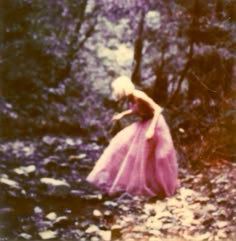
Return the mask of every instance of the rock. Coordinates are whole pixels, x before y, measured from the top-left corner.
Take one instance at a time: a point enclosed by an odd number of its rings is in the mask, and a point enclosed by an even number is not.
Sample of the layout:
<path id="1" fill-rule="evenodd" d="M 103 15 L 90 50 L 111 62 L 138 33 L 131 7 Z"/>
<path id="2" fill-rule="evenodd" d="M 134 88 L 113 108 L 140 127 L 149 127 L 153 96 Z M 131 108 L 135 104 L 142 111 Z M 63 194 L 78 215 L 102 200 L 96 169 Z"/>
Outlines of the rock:
<path id="1" fill-rule="evenodd" d="M 163 234 L 159 231 L 161 230 L 156 229 L 152 229 L 148 231 L 148 233 L 155 237 L 158 237 L 162 235 Z M 159 240 L 160 240 L 160 239 L 159 238 Z"/>
<path id="2" fill-rule="evenodd" d="M 103 216 L 101 212 L 98 210 L 94 210 L 93 212 L 93 216 L 97 218 L 99 218 Z"/>
<path id="3" fill-rule="evenodd" d="M 49 239 L 53 239 L 57 237 L 57 232 L 56 231 L 46 230 L 47 231 L 39 232 L 39 237 L 40 235 L 41 239 L 45 240 Z"/>
<path id="4" fill-rule="evenodd" d="M 125 212 L 129 211 L 131 209 L 127 206 L 122 204 L 122 205 L 119 206 L 120 209 Z"/>
<path id="5" fill-rule="evenodd" d="M 33 153 L 34 155 L 35 149 L 36 148 L 32 145 L 28 146 L 24 146 L 22 149 L 23 152 L 26 157 L 31 156 Z"/>
<path id="6" fill-rule="evenodd" d="M 0 210 L 0 214 L 7 214 L 15 211 L 14 210 L 14 209 L 10 207 L 1 207 Z"/>
<path id="7" fill-rule="evenodd" d="M 43 165 L 48 168 L 56 166 L 59 162 L 59 157 L 57 156 L 52 156 L 45 158 L 43 161 Z"/>
<path id="8" fill-rule="evenodd" d="M 167 201 L 167 206 L 171 208 L 182 208 L 183 207 L 183 203 L 176 199 L 177 198 L 171 197 L 173 198 L 168 198 Z"/>
<path id="9" fill-rule="evenodd" d="M 164 223 L 161 228 L 161 231 L 165 231 L 163 232 L 167 231 L 167 232 L 173 228 L 174 226 L 175 228 L 175 224 L 173 223 Z"/>
<path id="10" fill-rule="evenodd" d="M 101 239 L 99 237 L 95 236 L 94 236 L 90 238 L 90 241 L 101 241 Z"/>
<path id="11" fill-rule="evenodd" d="M 119 205 L 115 202 L 111 201 L 105 201 L 104 204 L 105 206 L 110 207 L 116 207 Z"/>
<path id="12" fill-rule="evenodd" d="M 90 221 L 89 220 L 85 220 L 85 221 L 78 223 L 78 224 L 83 230 L 88 228 L 90 224 Z"/>
<path id="13" fill-rule="evenodd" d="M 211 200 L 210 199 L 209 197 L 205 197 L 201 196 L 203 197 L 198 197 L 197 200 L 198 201 L 201 203 L 206 203 Z"/>
<path id="14" fill-rule="evenodd" d="M 27 240 L 31 240 L 32 239 L 32 235 L 26 233 L 22 233 L 19 235 L 19 239 L 20 238 Z"/>
<path id="15" fill-rule="evenodd" d="M 102 200 L 103 199 L 103 195 L 101 194 L 90 194 L 92 195 L 87 195 L 83 196 L 84 199 L 88 201 L 92 201 L 93 199 L 93 201 L 98 200 Z"/>
<path id="16" fill-rule="evenodd" d="M 208 227 L 210 225 L 214 223 L 215 221 L 216 220 L 212 217 L 213 216 L 208 213 L 206 213 L 205 216 L 202 217 L 202 224 Z"/>
<path id="17" fill-rule="evenodd" d="M 42 231 L 53 228 L 53 225 L 52 221 L 48 221 L 42 220 L 41 218 L 39 219 L 38 219 L 36 223 L 38 230 Z"/>
<path id="18" fill-rule="evenodd" d="M 54 212 L 52 212 L 48 214 L 47 213 L 46 218 L 51 221 L 55 221 L 57 218 L 57 214 Z"/>
<path id="19" fill-rule="evenodd" d="M 73 240 L 81 240 L 81 239 L 84 234 L 84 232 L 80 230 L 76 230 L 78 229 L 74 230 L 71 230 L 72 235 L 76 238 Z"/>
<path id="20" fill-rule="evenodd" d="M 35 214 L 39 214 L 43 213 L 43 211 L 40 207 L 36 206 L 35 208 L 34 206 L 34 212 Z"/>
<path id="21" fill-rule="evenodd" d="M 32 232 L 32 224 L 25 224 L 27 225 L 22 225 L 21 227 L 24 232 L 27 233 Z"/>
<path id="22" fill-rule="evenodd" d="M 84 196 L 85 195 L 84 191 L 78 190 L 71 190 L 70 193 L 73 197 L 80 197 L 80 198 Z"/>
<path id="23" fill-rule="evenodd" d="M 208 212 L 212 212 L 216 211 L 217 207 L 215 205 L 208 203 L 210 204 L 208 204 L 203 208 Z"/>
<path id="24" fill-rule="evenodd" d="M 214 180 L 216 184 L 223 184 L 227 183 L 227 175 L 226 174 L 222 174 L 222 175 L 216 178 L 216 180 Z"/>
<path id="25" fill-rule="evenodd" d="M 228 201 L 227 197 L 218 197 L 216 200 L 218 204 L 226 204 Z"/>
<path id="26" fill-rule="evenodd" d="M 48 136 L 44 136 L 42 140 L 43 142 L 44 143 L 48 145 L 53 145 L 57 140 L 57 138 L 55 137 Z"/>
<path id="27" fill-rule="evenodd" d="M 93 224 L 89 226 L 85 231 L 87 234 L 96 233 L 100 230 L 99 229 L 95 224 L 94 226 Z"/>
<path id="28" fill-rule="evenodd" d="M 197 235 L 195 238 L 196 241 L 201 241 L 208 240 L 206 241 L 210 240 L 211 235 L 212 236 L 210 232 L 205 232 L 207 233 Z"/>
<path id="29" fill-rule="evenodd" d="M 109 210 L 107 210 L 104 212 L 104 216 L 109 218 L 110 217 L 114 216 L 113 215 L 113 212 Z"/>
<path id="30" fill-rule="evenodd" d="M 144 207 L 144 213 L 148 215 L 154 216 L 156 213 L 155 208 L 154 210 L 154 205 L 149 204 L 145 204 Z"/>
<path id="31" fill-rule="evenodd" d="M 83 241 L 87 241 L 87 238 L 83 237 L 82 237 L 78 240 Z"/>
<path id="32" fill-rule="evenodd" d="M 41 178 L 40 181 L 41 183 L 46 185 L 48 188 L 48 190 L 49 194 L 54 196 L 61 197 L 68 195 L 70 192 L 70 186 L 67 182 L 63 180 L 59 180 L 52 178 Z"/>
<path id="33" fill-rule="evenodd" d="M 157 201 L 155 205 L 155 209 L 156 213 L 160 213 L 167 209 L 167 206 L 166 202 L 161 201 Z"/>
<path id="34" fill-rule="evenodd" d="M 71 214 L 72 212 L 72 210 L 68 208 L 67 208 L 63 211 L 67 214 Z"/>
<path id="35" fill-rule="evenodd" d="M 228 219 L 226 218 L 230 215 L 228 214 L 227 213 L 225 209 L 218 209 L 212 213 L 212 216 L 216 217 L 220 217 L 222 219 Z"/>
<path id="36" fill-rule="evenodd" d="M 192 199 L 198 196 L 199 194 L 195 191 L 191 189 L 183 187 L 181 188 L 180 188 L 179 192 L 181 199 Z"/>
<path id="37" fill-rule="evenodd" d="M 216 226 L 220 229 L 227 227 L 229 224 L 229 222 L 227 221 L 218 221 L 215 223 L 215 227 Z"/>
<path id="38" fill-rule="evenodd" d="M 73 139 L 68 137 L 68 138 L 65 139 L 65 144 L 71 146 L 75 145 L 76 144 L 74 140 Z"/>
<path id="39" fill-rule="evenodd" d="M 169 211 L 165 210 L 167 211 L 159 212 L 160 213 L 157 212 L 155 217 L 157 218 L 155 219 L 165 219 L 173 216 L 172 215 Z"/>
<path id="40" fill-rule="evenodd" d="M 149 229 L 155 229 L 160 230 L 163 225 L 163 222 L 161 220 L 157 220 L 156 217 L 151 217 L 145 222 L 145 226 Z"/>
<path id="41" fill-rule="evenodd" d="M 57 167 L 59 167 L 61 171 L 66 172 L 70 172 L 71 167 L 66 163 L 62 163 Z"/>
<path id="42" fill-rule="evenodd" d="M 221 239 L 224 239 L 224 241 L 227 237 L 227 235 L 225 231 L 223 230 L 218 230 L 217 233 L 217 237 Z"/>
<path id="43" fill-rule="evenodd" d="M 112 236 L 112 232 L 110 231 L 106 231 L 100 230 L 98 233 L 98 234 L 101 238 L 103 241 L 111 241 L 112 239 L 111 238 Z"/>
<path id="44" fill-rule="evenodd" d="M 16 174 L 20 175 L 27 176 L 30 174 L 34 173 L 36 170 L 36 169 L 35 165 L 30 165 L 28 166 L 22 166 L 18 168 L 16 168 L 13 170 Z"/>
<path id="45" fill-rule="evenodd" d="M 151 237 L 147 240 L 150 241 L 160 241 L 160 238 L 155 237 Z"/>
<path id="46" fill-rule="evenodd" d="M 78 155 L 73 155 L 69 156 L 68 161 L 71 162 L 78 162 L 87 157 L 87 154 L 83 153 L 82 153 Z"/>
<path id="47" fill-rule="evenodd" d="M 133 215 L 128 215 L 124 214 L 126 215 L 122 216 L 122 219 L 119 224 L 120 225 L 125 228 L 126 227 L 129 225 L 132 225 L 136 223 L 136 217 Z"/>
<path id="48" fill-rule="evenodd" d="M 58 227 L 62 227 L 63 225 L 63 227 L 69 224 L 69 220 L 67 216 L 61 216 L 57 218 L 56 219 L 53 224 L 54 224 L 54 226 Z"/>
<path id="49" fill-rule="evenodd" d="M 0 179 L 0 183 L 1 183 L 9 187 L 9 188 L 16 189 L 20 189 L 20 187 L 19 183 L 13 180 L 11 180 L 7 178 L 1 177 Z"/>
<path id="50" fill-rule="evenodd" d="M 9 207 L 0 207 L 0 223 L 4 224 L 6 222 L 4 221 L 10 222 L 15 219 L 15 212 L 13 208 Z"/>

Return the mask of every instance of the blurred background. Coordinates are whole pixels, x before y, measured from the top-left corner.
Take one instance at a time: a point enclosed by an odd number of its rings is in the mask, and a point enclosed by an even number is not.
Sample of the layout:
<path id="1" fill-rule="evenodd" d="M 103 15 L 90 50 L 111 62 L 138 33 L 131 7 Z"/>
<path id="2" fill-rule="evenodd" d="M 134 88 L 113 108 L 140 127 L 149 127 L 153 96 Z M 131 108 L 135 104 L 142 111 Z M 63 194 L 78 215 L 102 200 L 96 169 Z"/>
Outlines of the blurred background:
<path id="1" fill-rule="evenodd" d="M 236 9 L 235 0 L 170 0 L 150 1 L 138 0 L 121 1 L 103 0 L 62 0 L 50 1 L 28 0 L 1 0 L 0 5 L 0 86 L 1 138 L 16 138 L 49 135 L 60 135 L 79 136 L 105 145 L 111 136 L 112 125 L 110 120 L 113 113 L 120 109 L 112 100 L 109 85 L 112 79 L 124 74 L 130 76 L 138 87 L 146 92 L 159 104 L 165 108 L 164 114 L 170 126 L 174 140 L 180 156 L 180 164 L 193 166 L 205 161 L 217 158 L 235 159 L 235 128 L 236 124 L 235 105 L 235 62 L 236 36 L 235 31 Z"/>

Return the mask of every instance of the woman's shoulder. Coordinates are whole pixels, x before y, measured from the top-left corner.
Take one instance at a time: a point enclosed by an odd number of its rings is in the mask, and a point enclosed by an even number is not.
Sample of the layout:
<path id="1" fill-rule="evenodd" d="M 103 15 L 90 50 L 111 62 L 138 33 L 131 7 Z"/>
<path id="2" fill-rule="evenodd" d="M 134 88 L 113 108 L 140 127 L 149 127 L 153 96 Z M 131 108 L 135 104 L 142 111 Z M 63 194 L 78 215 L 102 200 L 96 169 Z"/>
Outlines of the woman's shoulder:
<path id="1" fill-rule="evenodd" d="M 136 89 L 133 91 L 133 95 L 137 98 L 144 99 L 150 98 L 146 93 L 140 90 Z"/>

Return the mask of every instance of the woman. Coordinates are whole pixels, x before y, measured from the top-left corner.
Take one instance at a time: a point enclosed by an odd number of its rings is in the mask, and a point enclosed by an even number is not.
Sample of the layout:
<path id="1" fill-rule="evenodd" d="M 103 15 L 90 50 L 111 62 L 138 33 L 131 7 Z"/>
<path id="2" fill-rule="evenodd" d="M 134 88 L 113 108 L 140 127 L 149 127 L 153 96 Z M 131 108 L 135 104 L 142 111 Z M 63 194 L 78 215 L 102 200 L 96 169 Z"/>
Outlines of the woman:
<path id="1" fill-rule="evenodd" d="M 105 191 L 110 195 L 112 195 L 126 192 L 132 195 L 165 197 L 173 195 L 178 187 L 177 172 L 177 166 L 176 155 L 169 129 L 161 113 L 163 109 L 143 92 L 139 90 L 137 90 L 129 78 L 125 76 L 121 76 L 112 82 L 112 89 L 114 97 L 119 100 L 123 98 L 127 98 L 130 108 L 127 110 L 114 116 L 113 121 L 119 120 L 127 115 L 134 114 L 141 116 L 141 120 L 134 123 L 123 129 L 114 137 L 97 162 L 92 172 L 88 175 L 87 180 L 91 183 Z"/>

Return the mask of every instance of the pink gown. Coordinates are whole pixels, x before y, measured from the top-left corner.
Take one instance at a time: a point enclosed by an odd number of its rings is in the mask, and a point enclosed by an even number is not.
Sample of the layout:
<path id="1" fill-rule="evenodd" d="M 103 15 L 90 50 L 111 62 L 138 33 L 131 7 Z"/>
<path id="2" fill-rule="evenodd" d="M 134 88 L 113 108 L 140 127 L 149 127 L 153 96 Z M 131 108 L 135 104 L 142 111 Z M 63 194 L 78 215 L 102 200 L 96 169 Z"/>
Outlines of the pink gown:
<path id="1" fill-rule="evenodd" d="M 145 118 L 128 126 L 119 132 L 110 142 L 110 143 L 96 163 L 94 168 L 88 176 L 87 181 L 93 184 L 106 192 L 110 195 L 119 194 L 125 192 L 134 195 L 151 197 L 156 196 L 162 198 L 168 196 L 174 195 L 178 186 L 177 170 L 178 170 L 175 150 L 173 144 L 169 129 L 165 120 L 162 114 L 160 116 L 155 127 L 155 133 L 153 138 L 148 141 L 145 137 L 146 131 L 150 124 L 152 115 L 150 111 L 143 101 L 137 104 L 132 103 L 131 106 L 135 112 Z"/>

